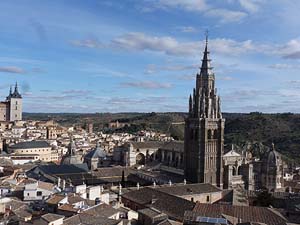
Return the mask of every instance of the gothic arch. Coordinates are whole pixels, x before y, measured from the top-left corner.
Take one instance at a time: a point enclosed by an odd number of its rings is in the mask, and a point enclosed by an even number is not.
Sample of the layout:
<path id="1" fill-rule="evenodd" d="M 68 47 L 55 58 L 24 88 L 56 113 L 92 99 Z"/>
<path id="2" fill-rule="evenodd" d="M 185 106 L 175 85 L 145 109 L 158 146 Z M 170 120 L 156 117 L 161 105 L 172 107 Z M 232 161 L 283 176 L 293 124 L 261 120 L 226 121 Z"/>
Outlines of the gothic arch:
<path id="1" fill-rule="evenodd" d="M 241 166 L 238 166 L 238 175 L 242 175 L 242 171 Z"/>
<path id="2" fill-rule="evenodd" d="M 209 129 L 208 132 L 208 139 L 212 139 L 212 134 L 213 134 L 212 130 Z"/>
<path id="3" fill-rule="evenodd" d="M 234 165 L 232 168 L 232 175 L 235 176 L 236 174 L 236 167 Z"/>

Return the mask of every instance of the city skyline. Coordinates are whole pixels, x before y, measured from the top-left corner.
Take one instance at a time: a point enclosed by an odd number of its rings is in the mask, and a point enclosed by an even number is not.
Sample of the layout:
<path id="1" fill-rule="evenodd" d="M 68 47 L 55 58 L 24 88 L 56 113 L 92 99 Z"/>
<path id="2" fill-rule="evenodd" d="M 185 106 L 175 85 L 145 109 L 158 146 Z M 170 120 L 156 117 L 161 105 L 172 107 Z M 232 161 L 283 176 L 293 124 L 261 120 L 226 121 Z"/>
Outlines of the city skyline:
<path id="1" fill-rule="evenodd" d="M 204 46 L 205 30 L 209 30 L 209 47 L 216 78 L 217 88 L 222 100 L 222 112 L 300 112 L 300 108 L 297 103 L 300 99 L 299 83 L 300 35 L 296 28 L 300 25 L 296 11 L 300 6 L 300 2 L 293 0 L 284 1 L 246 0 L 209 1 L 201 0 L 170 0 L 144 1 L 130 0 L 114 2 L 108 1 L 63 1 L 39 2 L 35 0 L 18 1 L 0 2 L 0 25 L 2 29 L 0 40 L 0 72 L 2 79 L 0 94 L 3 100 L 8 94 L 10 86 L 18 80 L 24 102 L 24 112 L 152 112 L 187 111 L 190 91 L 195 84 L 196 74 L 200 69 Z"/>

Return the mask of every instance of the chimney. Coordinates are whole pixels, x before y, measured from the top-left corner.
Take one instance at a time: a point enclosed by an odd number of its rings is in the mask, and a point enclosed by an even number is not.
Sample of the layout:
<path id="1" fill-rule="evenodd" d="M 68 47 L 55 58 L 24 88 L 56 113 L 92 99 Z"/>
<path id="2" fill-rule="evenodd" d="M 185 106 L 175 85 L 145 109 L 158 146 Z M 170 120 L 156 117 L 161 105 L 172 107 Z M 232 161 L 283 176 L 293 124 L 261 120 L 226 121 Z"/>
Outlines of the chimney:
<path id="1" fill-rule="evenodd" d="M 187 182 L 186 179 L 184 179 L 183 183 L 185 186 Z"/>
<path id="2" fill-rule="evenodd" d="M 168 183 L 170 187 L 171 185 L 172 187 L 172 183 L 170 179 Z"/>
<path id="3" fill-rule="evenodd" d="M 137 190 L 141 189 L 140 188 L 140 184 L 138 182 L 137 184 Z"/>
<path id="4" fill-rule="evenodd" d="M 66 185 L 66 181 L 64 180 L 62 180 L 62 190 L 65 190 Z"/>
<path id="5" fill-rule="evenodd" d="M 122 193 L 122 186 L 123 185 L 119 184 L 119 195 L 123 194 Z"/>
<path id="6" fill-rule="evenodd" d="M 60 189 L 61 187 L 61 179 L 62 178 L 58 177 L 57 181 L 57 185 Z"/>
<path id="7" fill-rule="evenodd" d="M 153 187 L 156 187 L 156 182 L 154 180 L 153 185 Z"/>

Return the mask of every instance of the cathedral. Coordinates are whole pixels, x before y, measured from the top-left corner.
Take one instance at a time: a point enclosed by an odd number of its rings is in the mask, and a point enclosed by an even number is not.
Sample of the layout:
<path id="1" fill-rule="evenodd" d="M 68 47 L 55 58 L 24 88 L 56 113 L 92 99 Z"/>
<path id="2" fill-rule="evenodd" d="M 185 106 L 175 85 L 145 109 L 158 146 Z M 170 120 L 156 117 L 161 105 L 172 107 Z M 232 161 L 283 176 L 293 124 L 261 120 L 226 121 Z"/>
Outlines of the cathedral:
<path id="1" fill-rule="evenodd" d="M 199 72 L 196 76 L 196 85 L 189 99 L 189 114 L 185 121 L 184 150 L 184 176 L 188 182 L 195 183 L 209 183 L 221 188 L 232 189 L 239 187 L 249 190 L 255 190 L 264 188 L 270 191 L 284 190 L 283 180 L 284 168 L 284 163 L 281 156 L 275 149 L 274 144 L 263 156 L 257 157 L 252 156 L 251 149 L 240 151 L 233 148 L 224 154 L 224 136 L 225 120 L 222 116 L 220 102 L 220 98 L 217 94 L 215 86 L 215 77 L 209 56 L 208 41 L 206 37 L 206 43 L 201 67 Z"/>
<path id="2" fill-rule="evenodd" d="M 211 66 L 211 61 L 209 57 L 208 45 L 208 41 L 206 37 L 206 44 L 202 61 L 202 65 L 199 72 L 196 77 L 196 88 L 194 88 L 193 93 L 190 97 L 189 102 L 189 115 L 185 122 L 184 154 L 185 158 L 185 176 L 188 181 L 194 183 L 210 183 L 219 187 L 223 188 L 223 162 L 222 162 L 224 147 L 224 133 L 225 119 L 222 118 L 220 102 L 220 98 L 217 94 L 215 86 L 215 75 Z"/>
<path id="3" fill-rule="evenodd" d="M 13 92 L 11 87 L 10 90 L 10 91 L 5 101 L 0 102 L 0 121 L 5 122 L 11 122 L 18 121 L 22 120 L 22 97 L 18 90 L 18 86 L 16 82 L 16 84 Z"/>

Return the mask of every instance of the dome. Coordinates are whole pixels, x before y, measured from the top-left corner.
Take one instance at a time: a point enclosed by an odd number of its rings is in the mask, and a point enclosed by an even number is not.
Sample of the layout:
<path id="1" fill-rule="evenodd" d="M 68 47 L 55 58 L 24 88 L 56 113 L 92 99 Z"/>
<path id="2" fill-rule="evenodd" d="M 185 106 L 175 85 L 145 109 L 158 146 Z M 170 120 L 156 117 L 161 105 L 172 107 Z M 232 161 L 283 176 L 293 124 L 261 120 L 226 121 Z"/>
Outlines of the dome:
<path id="1" fill-rule="evenodd" d="M 62 159 L 61 164 L 61 165 L 65 165 L 78 164 L 82 164 L 82 161 L 79 156 L 75 155 L 70 155 L 72 156 L 67 156 Z"/>
<path id="2" fill-rule="evenodd" d="M 99 143 L 97 143 L 96 148 L 88 153 L 89 154 L 86 154 L 85 158 L 90 158 L 88 159 L 97 158 L 105 159 L 107 155 L 106 156 L 106 152 L 99 146 Z"/>
<path id="3" fill-rule="evenodd" d="M 264 158 L 264 161 L 270 166 L 275 166 L 279 164 L 279 160 L 281 159 L 281 155 L 275 150 L 274 144 L 272 144 L 272 148 L 267 152 Z"/>
<path id="4" fill-rule="evenodd" d="M 76 154 L 76 147 L 75 143 L 73 139 L 72 138 L 68 147 L 68 152 L 62 159 L 61 164 L 67 165 L 74 164 L 81 164 L 82 162 L 81 156 Z"/>

